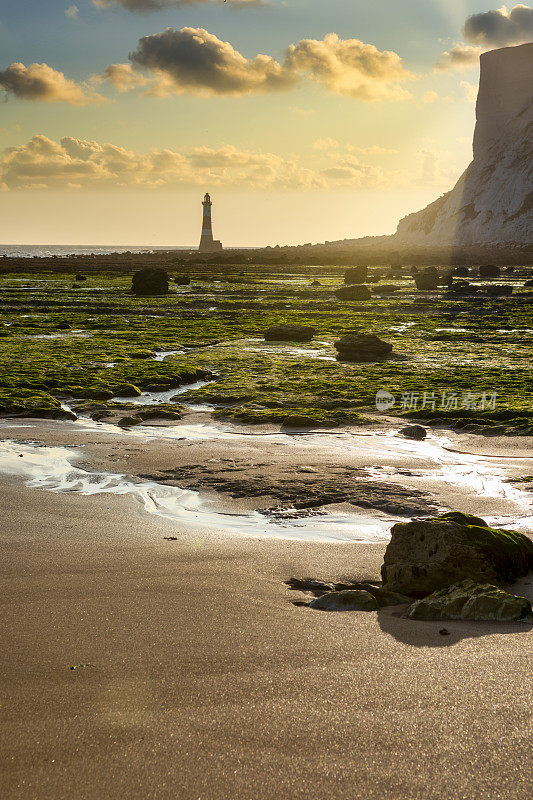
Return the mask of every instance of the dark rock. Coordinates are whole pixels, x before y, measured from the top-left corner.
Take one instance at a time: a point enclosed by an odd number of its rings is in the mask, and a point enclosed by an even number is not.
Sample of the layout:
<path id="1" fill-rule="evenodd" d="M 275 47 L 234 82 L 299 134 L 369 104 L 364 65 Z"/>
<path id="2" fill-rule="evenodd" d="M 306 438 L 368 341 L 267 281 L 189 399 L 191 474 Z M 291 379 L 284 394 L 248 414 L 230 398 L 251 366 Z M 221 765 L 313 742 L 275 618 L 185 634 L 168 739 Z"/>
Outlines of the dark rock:
<path id="1" fill-rule="evenodd" d="M 344 283 L 352 285 L 355 284 L 362 284 L 366 282 L 368 277 L 368 266 L 355 266 L 345 270 Z"/>
<path id="2" fill-rule="evenodd" d="M 190 276 L 186 275 L 177 275 L 179 276 L 175 276 L 174 281 L 176 285 L 184 286 L 185 285 L 190 285 L 191 281 L 191 280 Z"/>
<path id="3" fill-rule="evenodd" d="M 470 270 L 465 266 L 459 266 L 453 269 L 453 274 L 457 276 L 464 277 L 468 277 L 470 274 Z"/>
<path id="4" fill-rule="evenodd" d="M 317 280 L 313 280 L 310 285 L 313 287 L 322 286 L 322 284 Z"/>
<path id="5" fill-rule="evenodd" d="M 513 291 L 513 287 L 508 285 L 499 285 L 493 284 L 485 288 L 485 293 L 490 296 L 505 296 L 512 295 Z"/>
<path id="6" fill-rule="evenodd" d="M 57 330 L 67 330 L 71 328 L 71 324 L 66 321 L 59 321 L 56 327 Z"/>
<path id="7" fill-rule="evenodd" d="M 400 290 L 400 287 L 390 284 L 384 284 L 373 287 L 372 292 L 379 295 L 384 294 L 391 294 Z"/>
<path id="8" fill-rule="evenodd" d="M 458 281 L 453 281 L 449 286 L 449 292 L 455 295 L 462 294 L 472 294 L 476 293 L 480 291 L 480 287 L 473 285 L 467 281 L 462 280 Z"/>
<path id="9" fill-rule="evenodd" d="M 292 589 L 303 591 L 310 591 L 314 593 L 319 593 L 323 594 L 333 591 L 333 584 L 320 581 L 308 578 L 306 579 L 298 579 L 293 577 L 286 581 L 286 584 Z"/>
<path id="10" fill-rule="evenodd" d="M 415 440 L 422 440 L 426 438 L 427 434 L 426 429 L 419 425 L 408 425 L 400 430 L 399 433 L 403 435 L 404 437 Z"/>
<path id="11" fill-rule="evenodd" d="M 78 282 L 82 282 L 87 280 L 87 277 L 84 275 L 79 273 L 75 275 L 75 281 Z"/>
<path id="12" fill-rule="evenodd" d="M 490 279 L 499 278 L 501 275 L 501 271 L 499 267 L 495 265 L 481 265 L 479 268 L 479 275 L 480 279 Z"/>
<path id="13" fill-rule="evenodd" d="M 472 580 L 466 580 L 435 592 L 428 596 L 413 603 L 407 611 L 407 615 L 410 619 L 419 620 L 447 620 L 494 621 L 505 622 L 514 621 L 533 622 L 531 603 L 526 598 L 512 595 L 493 585 L 485 583 L 479 583 Z"/>
<path id="14" fill-rule="evenodd" d="M 349 583 L 338 583 L 334 585 L 334 592 L 360 590 L 368 592 L 373 596 L 380 607 L 384 607 L 409 603 L 411 602 L 410 598 L 395 592 L 391 592 L 365 582 L 353 582 Z"/>
<path id="15" fill-rule="evenodd" d="M 389 356 L 392 351 L 392 345 L 380 339 L 374 334 L 351 333 L 345 335 L 338 341 L 334 345 L 338 352 L 337 359 L 341 361 L 366 362 L 379 361 Z"/>
<path id="16" fill-rule="evenodd" d="M 132 281 L 132 289 L 133 293 L 139 296 L 160 295 L 168 293 L 169 281 L 168 273 L 163 268 L 146 268 L 140 270 L 134 274 Z"/>
<path id="17" fill-rule="evenodd" d="M 328 611 L 351 611 L 355 610 L 368 611 L 374 611 L 379 609 L 378 603 L 374 596 L 368 592 L 363 590 L 346 590 L 348 591 L 331 592 L 314 599 L 310 604 L 310 608 Z"/>
<path id="18" fill-rule="evenodd" d="M 440 278 L 437 269 L 434 267 L 429 267 L 420 272 L 417 272 L 414 276 L 415 283 L 418 290 L 433 290 L 438 288 Z"/>
<path id="19" fill-rule="evenodd" d="M 370 299 L 372 295 L 370 289 L 365 285 L 347 285 L 336 290 L 334 294 L 339 299 L 349 301 L 358 301 Z"/>
<path id="20" fill-rule="evenodd" d="M 439 634 L 442 636 L 446 636 L 450 635 L 450 633 L 446 628 L 442 628 L 439 630 Z"/>
<path id="21" fill-rule="evenodd" d="M 524 282 L 524 287 L 533 287 L 533 279 L 529 279 Z"/>
<path id="22" fill-rule="evenodd" d="M 468 524 L 471 518 L 458 516 L 453 519 L 445 515 L 434 518 L 395 524 L 391 532 L 392 536 L 386 550 L 382 568 L 383 588 L 415 597 L 421 597 L 465 579 L 494 583 L 511 582 L 533 568 L 533 542 L 526 536 L 517 532 L 490 528 L 476 524 Z"/>
<path id="23" fill-rule="evenodd" d="M 312 327 L 299 325 L 281 324 L 280 325 L 272 326 L 265 332 L 265 341 L 287 341 L 310 342 L 315 334 L 315 329 Z"/>

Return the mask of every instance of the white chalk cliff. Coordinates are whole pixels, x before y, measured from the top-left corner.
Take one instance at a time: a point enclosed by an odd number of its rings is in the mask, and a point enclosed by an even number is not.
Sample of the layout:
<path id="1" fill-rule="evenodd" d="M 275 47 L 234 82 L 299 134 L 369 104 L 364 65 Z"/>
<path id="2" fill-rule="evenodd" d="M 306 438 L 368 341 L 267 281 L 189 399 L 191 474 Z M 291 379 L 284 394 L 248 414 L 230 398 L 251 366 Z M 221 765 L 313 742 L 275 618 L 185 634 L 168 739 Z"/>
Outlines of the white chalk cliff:
<path id="1" fill-rule="evenodd" d="M 410 215 L 401 220 L 393 238 L 398 244 L 475 246 L 526 245 L 533 243 L 533 43 L 490 51 L 481 56 L 480 84 L 476 109 L 476 124 L 473 146 L 473 160 L 452 190 L 421 211 Z"/>

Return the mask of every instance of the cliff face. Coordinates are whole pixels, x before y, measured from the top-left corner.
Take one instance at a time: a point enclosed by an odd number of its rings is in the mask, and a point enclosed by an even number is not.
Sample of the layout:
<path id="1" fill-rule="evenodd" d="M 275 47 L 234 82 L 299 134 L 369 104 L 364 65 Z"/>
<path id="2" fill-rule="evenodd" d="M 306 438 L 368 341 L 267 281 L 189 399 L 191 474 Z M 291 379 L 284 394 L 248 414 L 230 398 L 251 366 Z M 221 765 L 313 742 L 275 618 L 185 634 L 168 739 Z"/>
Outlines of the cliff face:
<path id="1" fill-rule="evenodd" d="M 495 246 L 504 244 L 523 245 L 533 243 L 533 43 L 488 52 L 481 56 L 480 84 L 476 110 L 477 119 L 473 145 L 473 161 L 452 190 L 420 212 L 409 215 L 400 221 L 394 239 L 398 244 L 474 246 L 478 245 Z"/>

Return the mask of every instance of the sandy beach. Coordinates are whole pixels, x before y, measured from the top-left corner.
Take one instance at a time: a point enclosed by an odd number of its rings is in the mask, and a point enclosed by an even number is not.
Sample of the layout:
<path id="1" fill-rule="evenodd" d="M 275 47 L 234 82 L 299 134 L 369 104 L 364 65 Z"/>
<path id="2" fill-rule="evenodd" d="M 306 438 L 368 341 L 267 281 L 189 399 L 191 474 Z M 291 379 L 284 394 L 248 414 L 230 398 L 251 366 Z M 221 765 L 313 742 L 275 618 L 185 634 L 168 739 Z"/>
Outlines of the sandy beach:
<path id="1" fill-rule="evenodd" d="M 326 614 L 292 604 L 305 596 L 283 584 L 290 576 L 377 580 L 386 543 L 323 542 L 231 534 L 215 527 L 185 526 L 147 511 L 132 495 L 61 493 L 28 487 L 21 477 L 2 475 L 4 522 L 2 533 L 2 753 L 1 795 L 13 800 L 41 800 L 125 798 L 250 799 L 329 797 L 340 800 L 387 797 L 391 800 L 518 799 L 531 794 L 531 627 L 523 624 L 446 623 L 450 636 L 439 635 L 440 623 L 403 620 L 393 608 L 374 613 Z M 83 465 L 88 471 L 111 467 L 137 475 L 197 463 L 199 443 L 180 448 L 174 443 L 80 432 L 65 423 L 4 424 L 3 439 L 83 446 Z M 251 452 L 229 451 L 225 441 L 202 446 L 204 459 L 251 457 Z M 225 498 L 245 510 L 266 500 Z M 531 577 L 516 589 L 532 597 Z M 302 456 L 295 449 L 293 463 L 295 470 L 300 469 Z"/>

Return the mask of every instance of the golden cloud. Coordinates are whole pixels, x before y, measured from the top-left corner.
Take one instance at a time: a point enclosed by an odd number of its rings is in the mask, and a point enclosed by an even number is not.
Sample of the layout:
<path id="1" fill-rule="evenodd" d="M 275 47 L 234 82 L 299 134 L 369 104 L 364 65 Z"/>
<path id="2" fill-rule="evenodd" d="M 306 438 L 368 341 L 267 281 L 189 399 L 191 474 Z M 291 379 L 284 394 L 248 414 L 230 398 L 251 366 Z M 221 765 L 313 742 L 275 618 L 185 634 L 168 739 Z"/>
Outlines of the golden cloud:
<path id="1" fill-rule="evenodd" d="M 62 102 L 80 106 L 104 101 L 105 100 L 86 84 L 79 84 L 69 79 L 61 72 L 56 70 L 44 63 L 34 63 L 27 67 L 22 63 L 14 63 L 0 72 L 0 88 L 5 92 L 6 96 L 12 95 L 20 99 L 49 102 Z"/>

